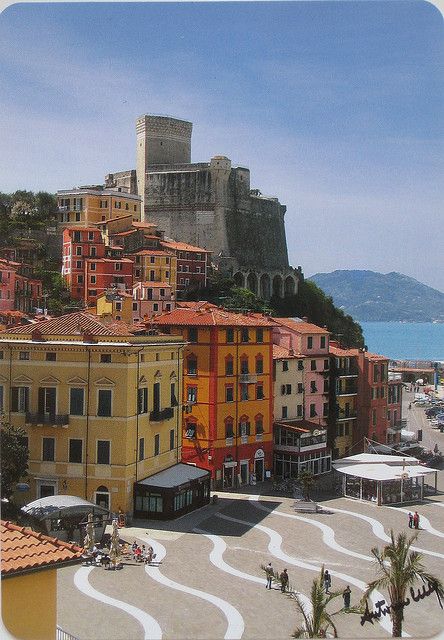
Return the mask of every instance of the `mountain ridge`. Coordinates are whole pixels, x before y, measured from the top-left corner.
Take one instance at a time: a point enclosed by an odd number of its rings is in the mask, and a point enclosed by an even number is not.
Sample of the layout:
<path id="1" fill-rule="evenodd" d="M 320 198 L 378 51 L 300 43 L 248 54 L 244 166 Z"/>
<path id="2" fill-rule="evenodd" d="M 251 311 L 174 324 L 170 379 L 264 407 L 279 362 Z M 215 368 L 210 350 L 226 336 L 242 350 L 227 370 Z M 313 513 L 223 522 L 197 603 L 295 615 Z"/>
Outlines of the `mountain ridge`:
<path id="1" fill-rule="evenodd" d="M 334 304 L 359 321 L 393 321 L 416 322 L 444 322 L 444 293 L 427 285 L 407 275 L 394 271 L 385 274 L 369 270 L 336 270 L 328 273 L 317 273 L 307 278 L 318 286 L 329 296 L 333 299 Z"/>

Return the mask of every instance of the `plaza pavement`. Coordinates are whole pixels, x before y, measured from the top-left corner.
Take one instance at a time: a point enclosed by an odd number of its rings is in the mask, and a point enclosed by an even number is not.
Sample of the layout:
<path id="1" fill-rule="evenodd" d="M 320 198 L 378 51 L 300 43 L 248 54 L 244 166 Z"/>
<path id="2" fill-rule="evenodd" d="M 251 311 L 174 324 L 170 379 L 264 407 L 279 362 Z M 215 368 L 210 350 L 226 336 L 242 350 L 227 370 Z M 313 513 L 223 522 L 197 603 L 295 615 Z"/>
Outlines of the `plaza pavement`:
<path id="1" fill-rule="evenodd" d="M 367 582 L 376 577 L 370 549 L 374 546 L 382 547 L 390 530 L 409 532 L 405 510 L 338 498 L 322 501 L 326 513 L 308 514 L 294 513 L 293 499 L 263 495 L 266 486 L 247 487 L 241 493 L 219 492 L 217 502 L 172 522 L 139 521 L 132 527 L 121 530 L 121 537 L 131 543 L 135 539 L 144 544 L 152 544 L 161 562 L 149 567 L 129 561 L 118 571 L 76 566 L 59 570 L 58 622 L 61 627 L 81 640 L 195 639 L 287 639 L 302 620 L 295 603 L 276 588 L 268 592 L 260 565 L 270 561 L 276 570 L 288 569 L 291 586 L 303 596 L 309 596 L 311 584 L 323 563 L 332 575 L 332 590 L 343 590 L 348 583 L 352 591 L 352 604 L 357 603 Z M 444 492 L 414 507 L 423 517 L 424 529 L 419 531 L 415 547 L 424 553 L 424 562 L 428 570 L 444 579 Z M 430 637 L 444 630 L 444 613 L 433 595 L 406 608 L 404 627 L 406 634 L 416 638 Z M 388 616 L 379 623 L 361 625 L 359 615 L 335 615 L 339 638 L 372 638 L 389 637 L 391 625 Z M 342 607 L 342 597 L 330 604 L 331 613 Z M 439 486 L 444 490 L 444 471 L 439 472 Z"/>

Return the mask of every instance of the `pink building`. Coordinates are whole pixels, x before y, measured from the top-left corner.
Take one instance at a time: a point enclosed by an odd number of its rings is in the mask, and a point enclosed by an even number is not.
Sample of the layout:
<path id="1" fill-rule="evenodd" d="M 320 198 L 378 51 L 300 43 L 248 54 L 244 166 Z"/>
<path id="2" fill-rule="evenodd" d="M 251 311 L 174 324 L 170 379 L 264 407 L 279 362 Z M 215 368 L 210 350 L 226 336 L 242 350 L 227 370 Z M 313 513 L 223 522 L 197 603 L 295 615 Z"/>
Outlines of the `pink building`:
<path id="1" fill-rule="evenodd" d="M 15 309 L 14 302 L 15 304 L 15 292 L 17 271 L 20 265 L 19 263 L 10 261 L 5 259 L 0 259 L 0 311 L 10 311 Z"/>
<path id="2" fill-rule="evenodd" d="M 153 281 L 149 282 L 138 282 L 133 285 L 133 322 L 141 321 L 145 318 L 149 319 L 154 316 L 173 310 L 175 306 L 174 295 L 171 285 L 165 282 L 157 282 Z"/>
<path id="3" fill-rule="evenodd" d="M 303 378 L 304 400 L 304 413 L 305 419 L 320 426 L 327 426 L 329 411 L 329 371 L 330 367 L 329 354 L 329 331 L 306 321 L 287 318 L 273 318 L 275 325 L 273 332 L 273 343 L 286 348 L 292 352 L 304 355 L 304 374 Z"/>
<path id="4" fill-rule="evenodd" d="M 7 311 L 18 310 L 27 313 L 33 312 L 36 308 L 41 306 L 43 293 L 41 280 L 36 279 L 32 277 L 32 268 L 28 265 L 10 261 L 5 259 L 0 259 L 0 311 Z"/>

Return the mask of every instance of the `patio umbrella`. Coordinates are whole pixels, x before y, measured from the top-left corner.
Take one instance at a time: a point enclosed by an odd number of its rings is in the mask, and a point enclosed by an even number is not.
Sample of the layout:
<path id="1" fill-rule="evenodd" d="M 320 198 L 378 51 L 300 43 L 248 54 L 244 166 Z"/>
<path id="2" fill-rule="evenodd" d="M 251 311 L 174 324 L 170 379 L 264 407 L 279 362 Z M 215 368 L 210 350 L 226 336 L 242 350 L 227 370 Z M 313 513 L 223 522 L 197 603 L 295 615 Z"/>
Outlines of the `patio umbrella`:
<path id="1" fill-rule="evenodd" d="M 111 536 L 109 557 L 112 564 L 115 568 L 120 561 L 120 549 L 119 540 L 118 523 L 118 519 L 113 519 L 112 524 L 113 529 Z"/>
<path id="2" fill-rule="evenodd" d="M 91 553 L 93 548 L 95 544 L 94 536 L 95 536 L 94 528 L 93 517 L 92 513 L 89 513 L 86 528 L 86 533 L 83 546 L 84 546 L 85 550 Z"/>

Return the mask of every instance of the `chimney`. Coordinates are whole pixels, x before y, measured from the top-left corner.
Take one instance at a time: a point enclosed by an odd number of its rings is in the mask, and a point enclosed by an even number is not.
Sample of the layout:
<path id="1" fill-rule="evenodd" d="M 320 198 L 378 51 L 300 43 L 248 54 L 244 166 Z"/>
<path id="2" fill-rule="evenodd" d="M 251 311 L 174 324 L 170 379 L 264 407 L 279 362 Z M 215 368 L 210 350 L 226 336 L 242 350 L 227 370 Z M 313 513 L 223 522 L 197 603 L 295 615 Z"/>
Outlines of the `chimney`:
<path id="1" fill-rule="evenodd" d="M 307 316 L 303 316 L 302 319 L 303 322 L 308 323 L 308 321 L 309 321 Z"/>

